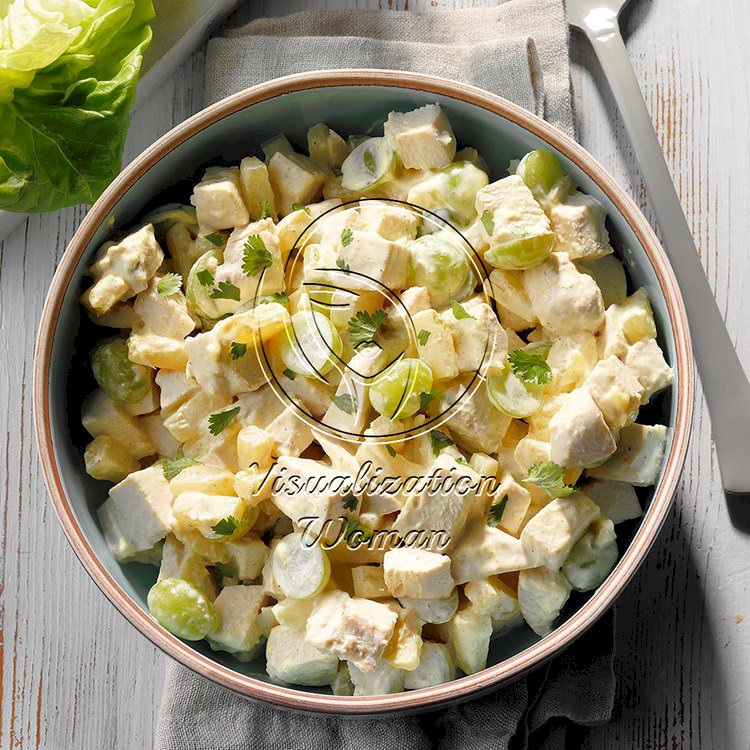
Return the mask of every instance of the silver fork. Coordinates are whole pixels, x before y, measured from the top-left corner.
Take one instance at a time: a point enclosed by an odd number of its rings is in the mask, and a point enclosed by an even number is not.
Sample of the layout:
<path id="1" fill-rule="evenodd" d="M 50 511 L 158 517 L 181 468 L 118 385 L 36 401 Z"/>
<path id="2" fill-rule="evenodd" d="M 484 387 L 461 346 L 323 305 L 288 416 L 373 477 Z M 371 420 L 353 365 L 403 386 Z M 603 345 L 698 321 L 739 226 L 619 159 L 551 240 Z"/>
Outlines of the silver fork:
<path id="1" fill-rule="evenodd" d="M 667 252 L 683 295 L 692 338 L 692 343 L 710 415 L 723 486 L 728 493 L 750 493 L 750 385 L 731 340 L 707 279 L 635 74 L 619 29 L 619 15 L 629 0 L 566 0 L 567 18 L 570 25 L 579 29 L 588 37 L 607 78 L 633 146 Z"/>

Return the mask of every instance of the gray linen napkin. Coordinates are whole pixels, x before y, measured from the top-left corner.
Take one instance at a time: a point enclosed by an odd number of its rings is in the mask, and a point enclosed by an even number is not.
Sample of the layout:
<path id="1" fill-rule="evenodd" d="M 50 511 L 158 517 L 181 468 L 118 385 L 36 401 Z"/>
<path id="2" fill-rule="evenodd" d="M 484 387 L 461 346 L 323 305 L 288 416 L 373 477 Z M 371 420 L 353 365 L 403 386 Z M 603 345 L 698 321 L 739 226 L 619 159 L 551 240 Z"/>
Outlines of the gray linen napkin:
<path id="1" fill-rule="evenodd" d="M 430 73 L 475 84 L 527 108 L 573 136 L 574 124 L 570 91 L 567 30 L 562 0 L 512 0 L 498 7 L 420 14 L 395 11 L 316 11 L 254 21 L 209 42 L 207 58 L 206 104 L 257 83 L 286 74 L 335 67 L 388 68 Z M 594 726 L 610 720 L 615 692 L 613 665 L 613 615 L 607 615 L 571 649 L 532 675 L 463 706 L 414 717 L 390 717 L 386 719 L 332 719 L 295 714 L 250 701 L 217 686 L 177 664 L 169 662 L 155 743 L 156 750 L 319 750 L 328 746 L 343 750 L 425 750 L 432 748 L 479 750 L 559 750 L 575 742 L 576 727 Z"/>

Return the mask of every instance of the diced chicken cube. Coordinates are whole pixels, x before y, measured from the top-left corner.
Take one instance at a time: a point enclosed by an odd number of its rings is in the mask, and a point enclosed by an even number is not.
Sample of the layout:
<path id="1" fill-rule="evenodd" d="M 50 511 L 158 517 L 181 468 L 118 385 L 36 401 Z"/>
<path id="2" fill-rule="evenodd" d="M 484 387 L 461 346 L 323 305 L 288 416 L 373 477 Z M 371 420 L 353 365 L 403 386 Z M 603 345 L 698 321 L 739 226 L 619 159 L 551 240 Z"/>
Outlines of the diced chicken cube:
<path id="1" fill-rule="evenodd" d="M 500 498 L 508 497 L 499 523 L 500 528 L 510 534 L 517 535 L 528 512 L 531 501 L 531 495 L 529 491 L 515 480 L 510 472 L 506 470 L 502 475 L 501 480 L 498 486 L 496 496 Z"/>
<path id="2" fill-rule="evenodd" d="M 160 404 L 163 415 L 168 416 L 190 397 L 196 393 L 199 387 L 196 381 L 187 375 L 184 370 L 173 370 L 161 369 L 156 373 L 155 382 L 159 388 Z"/>
<path id="3" fill-rule="evenodd" d="M 451 380 L 458 375 L 459 369 L 454 348 L 454 341 L 446 320 L 433 309 L 429 309 L 412 315 L 412 321 L 418 337 L 418 357 L 430 367 L 434 380 Z"/>
<path id="4" fill-rule="evenodd" d="M 212 601 L 216 600 L 217 591 L 213 578 L 207 568 L 207 561 L 198 555 L 190 548 L 185 546 L 172 534 L 167 534 L 162 549 L 161 562 L 158 577 L 159 581 L 171 578 L 179 578 L 190 582 L 202 591 Z"/>
<path id="5" fill-rule="evenodd" d="M 380 599 L 390 597 L 390 593 L 386 585 L 384 577 L 384 571 L 382 566 L 363 565 L 352 568 L 352 574 L 354 594 L 356 597 L 370 599 Z"/>
<path id="6" fill-rule="evenodd" d="M 581 332 L 597 333 L 604 320 L 604 307 L 601 292 L 593 279 L 589 276 L 580 272 L 564 254 L 553 252 L 545 261 L 529 269 L 524 272 L 524 285 L 531 302 L 533 311 L 546 330 L 561 336 Z"/>
<path id="7" fill-rule="evenodd" d="M 595 465 L 609 458 L 616 451 L 616 443 L 602 413 L 588 391 L 583 388 L 578 388 L 566 395 L 561 407 L 552 417 L 549 422 L 550 436 L 550 459 L 563 467 L 582 467 Z"/>
<path id="8" fill-rule="evenodd" d="M 494 298 L 502 307 L 523 321 L 521 330 L 534 327 L 536 318 L 531 306 L 531 302 L 525 290 L 523 282 L 523 272 L 499 269 L 494 269 L 491 273 L 486 287 L 488 294 Z"/>
<path id="9" fill-rule="evenodd" d="M 321 197 L 323 186 L 326 176 L 326 171 L 307 157 L 294 153 L 287 153 L 277 152 L 271 158 L 268 164 L 269 179 L 275 195 L 278 212 L 280 216 L 286 216 L 294 210 L 294 206 L 298 204 L 304 205 L 317 200 Z"/>
<path id="10" fill-rule="evenodd" d="M 440 169 L 451 163 L 456 153 L 456 140 L 447 118 L 441 108 L 436 104 L 430 104 L 406 113 L 391 112 L 384 126 L 384 134 L 406 168 L 411 169 Z"/>
<path id="11" fill-rule="evenodd" d="M 266 430 L 273 440 L 273 454 L 277 456 L 284 456 L 297 457 L 308 447 L 312 444 L 314 437 L 310 426 L 291 410 L 286 410 L 275 419 L 267 426 Z"/>
<path id="12" fill-rule="evenodd" d="M 403 244 L 416 238 L 420 217 L 416 212 L 403 207 L 390 205 L 384 202 L 370 202 L 364 201 L 360 207 L 359 212 L 364 228 L 376 233 L 385 239 Z"/>
<path id="13" fill-rule="evenodd" d="M 268 546 L 252 532 L 235 541 L 225 543 L 226 548 L 237 571 L 237 576 L 240 581 L 253 581 L 260 576 L 269 554 Z"/>
<path id="14" fill-rule="evenodd" d="M 220 400 L 211 397 L 199 389 L 171 414 L 164 422 L 164 426 L 182 443 L 198 438 L 208 424 L 209 416 L 214 413 L 218 413 L 225 404 Z"/>
<path id="15" fill-rule="evenodd" d="M 350 241 L 345 246 L 340 242 L 337 250 L 338 258 L 349 266 L 351 271 L 363 275 L 364 279 L 353 274 L 347 276 L 345 280 L 338 279 L 339 283 L 351 289 L 372 290 L 376 282 L 395 292 L 402 290 L 406 285 L 409 262 L 409 253 L 404 244 L 385 239 L 374 232 L 354 230 Z"/>
<path id="16" fill-rule="evenodd" d="M 663 425 L 643 425 L 635 423 L 622 429 L 619 434 L 617 451 L 609 460 L 600 466 L 586 470 L 588 475 L 595 478 L 627 482 L 637 486 L 650 486 L 655 483 L 660 471 L 666 447 L 667 437 L 667 428 Z"/>
<path id="17" fill-rule="evenodd" d="M 343 591 L 334 591 L 322 597 L 316 605 L 307 623 L 305 640 L 318 648 L 329 651 L 341 659 L 346 660 L 363 672 L 371 672 L 376 669 L 388 643 L 393 634 L 398 615 L 386 605 L 362 599 L 351 598 Z"/>
<path id="18" fill-rule="evenodd" d="M 598 505 L 602 514 L 611 520 L 615 525 L 642 516 L 642 510 L 635 490 L 632 485 L 626 482 L 605 480 L 587 483 L 583 489 L 586 495 Z"/>
<path id="19" fill-rule="evenodd" d="M 241 195 L 239 168 L 214 168 L 207 170 L 202 181 L 195 186 L 190 201 L 195 208 L 198 222 L 203 234 L 212 232 L 219 229 L 242 227 L 248 224 L 250 217 Z"/>
<path id="20" fill-rule="evenodd" d="M 99 509 L 98 514 L 110 550 L 118 561 L 126 562 L 152 550 L 169 532 L 172 519 L 171 506 L 173 497 L 161 467 L 150 467 L 131 474 L 121 482 L 110 489 L 109 496 Z"/>
<path id="21" fill-rule="evenodd" d="M 230 585 L 223 588 L 214 602 L 214 607 L 218 616 L 219 624 L 207 637 L 210 646 L 215 650 L 227 651 L 241 660 L 251 657 L 253 648 L 260 642 L 262 634 L 257 622 L 264 596 L 261 586 Z"/>
<path id="22" fill-rule="evenodd" d="M 570 595 L 571 587 L 566 578 L 558 571 L 552 571 L 545 567 L 521 571 L 519 576 L 518 599 L 520 608 L 524 618 L 533 631 L 543 637 L 552 631 L 553 624 L 560 614 Z"/>
<path id="23" fill-rule="evenodd" d="M 606 210 L 596 198 L 578 191 L 564 195 L 564 200 L 553 202 L 548 210 L 552 228 L 557 236 L 558 248 L 567 253 L 571 259 L 594 260 L 608 255 L 613 252 L 605 224 Z"/>
<path id="24" fill-rule="evenodd" d="M 473 374 L 481 372 L 489 375 L 498 373 L 504 368 L 508 351 L 508 336 L 491 307 L 484 302 L 470 306 L 466 311 L 472 317 L 457 319 L 451 309 L 442 313 L 442 318 L 447 322 L 452 336 L 459 372 L 469 372 Z"/>
<path id="25" fill-rule="evenodd" d="M 635 421 L 641 404 L 643 389 L 633 372 L 616 357 L 610 357 L 599 361 L 583 383 L 583 389 L 587 390 L 601 411 L 610 430 L 615 431 Z"/>
<path id="26" fill-rule="evenodd" d="M 228 535 L 219 534 L 212 528 L 222 521 L 231 517 L 241 524 L 244 518 L 247 504 L 242 498 L 220 495 L 211 495 L 203 493 L 190 491 L 182 493 L 175 498 L 172 508 L 175 518 L 180 522 L 198 530 L 202 535 L 209 539 L 226 539 Z"/>
<path id="27" fill-rule="evenodd" d="M 444 598 L 450 595 L 455 585 L 451 573 L 451 561 L 448 556 L 411 547 L 406 547 L 388 551 L 385 555 L 383 565 L 384 580 L 388 589 L 393 596 L 398 598 L 405 597 L 420 599 Z"/>
<path id="28" fill-rule="evenodd" d="M 666 361 L 662 351 L 654 338 L 645 338 L 628 347 L 622 359 L 625 364 L 637 378 L 643 389 L 642 403 L 647 403 L 654 394 L 670 386 L 673 381 L 673 371 Z"/>
<path id="29" fill-rule="evenodd" d="M 449 645 L 431 642 L 425 642 L 422 647 L 418 666 L 412 671 L 404 674 L 404 688 L 408 690 L 427 688 L 446 683 L 456 678 L 458 673 Z"/>
<path id="30" fill-rule="evenodd" d="M 294 630 L 281 624 L 271 629 L 266 646 L 267 671 L 271 678 L 294 684 L 309 686 L 322 686 L 330 684 L 336 677 L 339 662 L 335 656 L 316 647 L 305 640 L 304 630 Z"/>
<path id="31" fill-rule="evenodd" d="M 526 525 L 521 534 L 521 542 L 530 555 L 551 570 L 558 570 L 574 545 L 592 521 L 599 513 L 599 507 L 583 494 L 579 492 L 569 496 L 554 499 L 537 513 Z"/>
<path id="32" fill-rule="evenodd" d="M 138 294 L 133 305 L 133 309 L 141 324 L 139 331 L 147 331 L 166 337 L 182 340 L 195 329 L 195 323 L 188 312 L 185 298 L 181 290 L 168 296 L 159 293 L 157 288 L 160 277 L 154 276 L 146 289 Z"/>
<path id="33" fill-rule="evenodd" d="M 140 426 L 149 438 L 159 455 L 171 459 L 175 459 L 181 446 L 180 442 L 164 427 L 164 419 L 160 413 L 155 413 L 143 417 L 139 420 Z"/>

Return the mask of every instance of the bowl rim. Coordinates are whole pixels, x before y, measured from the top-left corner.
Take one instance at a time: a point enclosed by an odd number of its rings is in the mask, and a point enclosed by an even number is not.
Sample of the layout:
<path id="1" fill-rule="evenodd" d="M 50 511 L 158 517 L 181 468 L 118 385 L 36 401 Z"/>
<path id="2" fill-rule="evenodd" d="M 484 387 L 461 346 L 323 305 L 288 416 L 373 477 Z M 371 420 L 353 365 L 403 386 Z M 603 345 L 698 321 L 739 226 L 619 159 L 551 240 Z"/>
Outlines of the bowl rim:
<path id="1" fill-rule="evenodd" d="M 69 542 L 88 574 L 121 614 L 155 645 L 185 666 L 220 685 L 248 697 L 289 709 L 326 714 L 369 715 L 421 710 L 461 701 L 513 680 L 560 652 L 592 625 L 612 604 L 645 558 L 669 512 L 686 455 L 692 419 L 694 375 L 688 325 L 680 291 L 666 255 L 650 225 L 628 194 L 584 148 L 558 129 L 512 102 L 473 86 L 430 75 L 379 69 L 336 69 L 285 76 L 248 88 L 205 108 L 167 132 L 124 168 L 87 213 L 62 256 L 50 287 L 40 321 L 35 352 L 33 395 L 34 424 L 45 482 L 59 520 Z M 92 238 L 127 189 L 167 153 L 203 129 L 241 109 L 266 100 L 302 90 L 355 86 L 372 86 L 417 90 L 470 103 L 515 123 L 561 152 L 598 185 L 632 229 L 651 263 L 665 299 L 675 343 L 677 373 L 676 412 L 672 443 L 663 478 L 636 534 L 608 579 L 577 612 L 545 638 L 511 657 L 480 672 L 434 687 L 389 695 L 348 697 L 324 695 L 268 683 L 239 673 L 199 653 L 160 627 L 127 595 L 102 564 L 85 537 L 66 495 L 52 439 L 49 381 L 52 350 L 64 297 L 74 272 Z"/>

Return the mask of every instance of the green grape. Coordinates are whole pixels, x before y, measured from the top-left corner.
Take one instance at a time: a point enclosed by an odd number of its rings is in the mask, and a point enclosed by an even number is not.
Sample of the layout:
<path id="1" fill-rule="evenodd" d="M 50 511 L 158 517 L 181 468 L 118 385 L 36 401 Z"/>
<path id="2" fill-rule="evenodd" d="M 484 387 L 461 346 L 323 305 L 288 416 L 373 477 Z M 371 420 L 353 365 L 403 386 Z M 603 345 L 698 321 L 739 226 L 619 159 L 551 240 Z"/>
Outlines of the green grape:
<path id="1" fill-rule="evenodd" d="M 158 582 L 150 589 L 147 599 L 150 612 L 160 625 L 177 637 L 190 641 L 199 641 L 218 626 L 218 617 L 211 602 L 200 590 L 187 581 L 179 578 L 168 578 Z"/>
<path id="2" fill-rule="evenodd" d="M 484 253 L 485 260 L 494 267 L 506 270 L 525 270 L 544 261 L 549 256 L 556 241 L 556 235 L 550 231 L 539 234 L 523 236 L 492 247 Z"/>
<path id="3" fill-rule="evenodd" d="M 395 363 L 376 378 L 369 390 L 370 402 L 377 412 L 391 419 L 404 419 L 413 415 L 420 409 L 420 393 L 430 393 L 432 386 L 432 373 L 428 365 L 417 359 L 406 358 Z"/>
<path id="4" fill-rule="evenodd" d="M 394 152 L 386 138 L 382 137 L 368 139 L 358 145 L 345 160 L 342 165 L 342 187 L 347 190 L 356 191 L 366 190 L 389 180 L 393 177 L 396 161 Z"/>
<path id="5" fill-rule="evenodd" d="M 462 300 L 468 295 L 474 287 L 474 278 L 469 265 L 467 254 L 452 242 L 436 234 L 421 236 L 407 244 L 410 255 L 411 263 L 409 285 L 426 287 L 433 305 L 437 307 L 447 305 L 451 299 Z"/>
<path id="6" fill-rule="evenodd" d="M 113 400 L 128 403 L 135 403 L 146 397 L 152 389 L 152 371 L 149 367 L 131 362 L 128 358 L 128 347 L 126 339 L 118 338 L 101 342 L 93 351 L 91 357 L 91 365 L 94 376 L 103 391 Z"/>
<path id="7" fill-rule="evenodd" d="M 307 539 L 302 532 L 295 532 L 282 538 L 273 551 L 271 562 L 274 579 L 284 595 L 296 599 L 307 599 L 322 591 L 330 577 L 330 562 L 328 556 L 314 540 Z"/>
<path id="8" fill-rule="evenodd" d="M 533 383 L 527 383 L 516 376 L 508 364 L 500 374 L 487 377 L 487 392 L 490 400 L 495 408 L 513 418 L 523 419 L 532 415 L 541 407 L 543 395 L 543 386 Z"/>
<path id="9" fill-rule="evenodd" d="M 574 546 L 562 566 L 562 571 L 574 589 L 585 592 L 593 589 L 600 585 L 609 574 L 618 558 L 618 551 L 614 527 L 610 519 L 604 519 L 604 521 L 594 522 L 582 537 Z"/>
<path id="10" fill-rule="evenodd" d="M 488 184 L 489 179 L 486 173 L 473 164 L 467 161 L 456 161 L 444 168 L 440 173 L 445 176 L 441 186 L 441 194 L 447 204 L 457 212 L 465 223 L 469 222 L 476 216 L 475 201 L 477 192 Z"/>
<path id="11" fill-rule="evenodd" d="M 204 283 L 211 279 L 215 279 L 217 269 L 221 261 L 220 254 L 215 250 L 211 250 L 203 255 L 195 262 L 190 270 L 185 287 L 186 300 L 189 310 L 200 320 L 205 323 L 214 322 L 226 315 L 235 311 L 238 304 L 230 300 L 211 298 L 210 294 L 216 284 L 212 281 Z"/>
<path id="12" fill-rule="evenodd" d="M 330 369 L 343 352 L 343 342 L 338 332 L 325 315 L 309 310 L 302 310 L 292 315 L 290 328 L 280 337 L 279 350 L 281 358 L 286 368 L 299 375 L 310 377 L 322 375 Z"/>
<path id="13" fill-rule="evenodd" d="M 538 149 L 525 155 L 518 165 L 516 174 L 521 177 L 537 199 L 542 202 L 559 182 L 568 178 L 559 159 L 549 151 L 542 149 Z"/>

